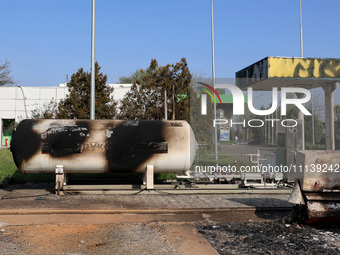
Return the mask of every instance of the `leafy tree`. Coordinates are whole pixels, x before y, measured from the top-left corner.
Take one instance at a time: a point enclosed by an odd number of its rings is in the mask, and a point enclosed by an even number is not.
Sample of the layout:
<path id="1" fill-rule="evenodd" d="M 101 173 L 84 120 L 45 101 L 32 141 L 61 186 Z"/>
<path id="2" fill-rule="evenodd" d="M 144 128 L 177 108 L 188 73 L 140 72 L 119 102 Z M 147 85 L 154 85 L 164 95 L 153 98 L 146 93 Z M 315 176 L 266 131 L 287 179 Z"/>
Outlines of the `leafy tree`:
<path id="1" fill-rule="evenodd" d="M 240 140 L 244 140 L 245 142 L 248 138 L 248 141 L 251 141 L 253 137 L 253 133 L 251 132 L 255 129 L 250 127 L 246 124 L 246 126 L 241 125 L 243 124 L 239 124 L 234 126 L 235 128 L 234 127 L 235 134 L 230 138 L 233 140 L 234 140 L 236 135 L 239 139 Z M 248 120 L 252 119 L 255 115 L 254 116 L 246 106 L 245 109 L 244 115 L 238 115 L 234 116 L 233 122 L 238 123 L 243 123 L 244 119 L 247 123 Z M 256 118 L 258 117 L 257 115 Z"/>
<path id="2" fill-rule="evenodd" d="M 245 140 L 247 139 L 246 128 L 245 129 L 242 125 L 242 129 L 241 127 L 238 127 L 235 133 L 235 134 L 238 138 L 240 140 Z"/>
<path id="3" fill-rule="evenodd" d="M 321 93 L 313 93 L 313 95 L 312 99 L 305 104 L 305 107 L 310 110 L 311 114 L 313 111 L 314 113 L 320 120 L 324 115 L 324 100 Z"/>
<path id="4" fill-rule="evenodd" d="M 145 75 L 145 74 L 142 69 L 138 69 L 134 72 L 130 74 L 132 75 L 128 76 L 120 76 L 119 79 L 118 83 L 121 84 L 133 84 L 137 82 L 138 81 L 142 80 Z"/>
<path id="5" fill-rule="evenodd" d="M 322 143 L 324 135 L 323 134 L 323 125 L 321 121 L 315 113 L 314 116 L 314 140 L 316 144 Z M 313 116 L 306 115 L 304 117 L 304 129 L 305 143 L 312 143 L 313 141 L 312 117 Z M 297 119 L 299 110 L 296 106 L 290 108 L 288 109 L 286 118 L 289 119 Z M 309 112 L 312 112 L 311 109 L 308 109 Z"/>
<path id="6" fill-rule="evenodd" d="M 133 84 L 130 91 L 126 94 L 122 101 L 120 109 L 120 118 L 125 119 L 139 119 L 158 120 L 162 119 L 164 116 L 163 110 L 162 112 L 163 107 L 160 103 L 162 95 L 159 89 L 153 90 Z"/>
<path id="7" fill-rule="evenodd" d="M 202 116 L 201 111 L 201 95 L 196 93 L 193 88 L 191 88 L 190 113 L 190 124 L 194 132 L 196 140 L 200 144 L 208 144 L 210 148 L 213 144 L 213 117 L 214 119 L 213 112 L 213 103 L 207 103 L 207 114 Z M 202 93 L 199 90 L 198 93 Z"/>
<path id="8" fill-rule="evenodd" d="M 120 109 L 120 118 L 125 119 L 148 119 L 159 120 L 164 119 L 164 91 L 167 90 L 168 104 L 167 112 L 170 120 L 170 118 L 185 120 L 189 121 L 190 117 L 190 85 L 191 75 L 187 65 L 186 59 L 182 57 L 181 61 L 175 64 L 163 66 L 159 66 L 156 59 L 151 60 L 150 66 L 144 70 L 136 71 L 133 76 L 128 80 L 124 78 L 123 81 L 134 81 L 131 91 L 127 93 L 123 100 Z M 173 102 L 175 105 L 175 112 L 173 112 Z M 174 97 L 174 101 L 170 99 Z"/>
<path id="9" fill-rule="evenodd" d="M 336 122 L 340 122 L 340 105 L 335 105 L 334 108 L 334 119 Z"/>
<path id="10" fill-rule="evenodd" d="M 290 105 L 287 109 L 286 116 L 285 115 L 284 119 L 297 119 L 298 115 L 299 109 L 295 106 Z"/>
<path id="11" fill-rule="evenodd" d="M 232 127 L 230 127 L 230 140 L 234 140 L 235 138 L 236 131 L 235 130 L 234 126 Z"/>
<path id="12" fill-rule="evenodd" d="M 252 135 L 253 141 L 250 143 L 257 144 L 265 144 L 265 127 L 264 125 L 266 125 L 265 120 L 265 116 L 259 115 L 255 115 L 251 113 L 249 119 L 258 119 L 262 120 L 264 124 L 263 126 L 259 127 L 250 127 L 249 129 Z M 256 122 L 251 125 L 258 125 L 262 124 L 259 122 Z M 264 106 L 261 106 L 260 110 L 264 110 L 265 109 Z"/>
<path id="13" fill-rule="evenodd" d="M 208 84 L 212 81 L 209 79 L 205 78 L 206 75 L 202 73 L 198 74 L 196 73 L 192 75 L 190 83 L 191 92 L 190 93 L 190 124 L 194 132 L 196 140 L 200 144 L 207 144 L 210 149 L 213 144 L 214 139 L 213 134 L 214 129 L 213 126 L 213 120 L 214 116 L 213 109 L 213 101 L 207 100 L 207 115 L 201 115 L 201 98 L 202 90 L 197 88 L 202 86 L 197 82 L 202 82 Z M 210 99 L 209 95 L 206 99 Z"/>
<path id="14" fill-rule="evenodd" d="M 5 62 L 6 63 L 0 64 L 0 86 L 11 85 L 15 84 L 15 83 L 10 75 L 11 71 L 10 68 L 10 64 L 6 59 Z"/>
<path id="15" fill-rule="evenodd" d="M 32 111 L 32 118 L 37 119 L 52 119 L 56 118 L 57 113 L 58 109 L 58 106 L 56 102 L 52 102 L 48 103 L 44 103 L 42 108 L 43 109 L 37 108 Z"/>
<path id="16" fill-rule="evenodd" d="M 58 108 L 57 118 L 68 119 L 90 119 L 90 101 L 91 79 L 91 72 L 85 72 L 83 68 L 79 68 L 77 73 L 72 74 L 71 79 L 68 85 L 69 89 L 69 95 L 67 95 L 66 99 L 60 102 Z M 113 119 L 116 115 L 116 103 L 111 96 L 113 89 L 106 84 L 107 76 L 99 72 L 101 68 L 97 62 L 95 64 L 95 119 Z"/>

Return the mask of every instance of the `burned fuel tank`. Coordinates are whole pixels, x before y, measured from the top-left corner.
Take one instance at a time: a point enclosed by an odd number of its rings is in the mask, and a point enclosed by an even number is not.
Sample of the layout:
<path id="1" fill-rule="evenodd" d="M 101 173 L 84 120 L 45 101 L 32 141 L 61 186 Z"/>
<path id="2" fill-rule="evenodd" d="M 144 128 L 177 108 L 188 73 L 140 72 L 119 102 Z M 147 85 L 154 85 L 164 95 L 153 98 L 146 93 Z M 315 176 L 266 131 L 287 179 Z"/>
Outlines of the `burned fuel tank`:
<path id="1" fill-rule="evenodd" d="M 20 122 L 13 136 L 11 148 L 15 163 L 20 171 L 28 173 L 54 173 L 57 165 L 62 165 L 65 173 L 98 173 L 111 172 L 124 173 L 129 172 L 144 173 L 147 165 L 154 165 L 154 172 L 162 172 L 181 173 L 186 171 L 192 166 L 196 150 L 196 141 L 190 125 L 184 121 L 156 121 L 138 120 L 134 121 L 126 120 L 65 120 L 27 119 Z"/>

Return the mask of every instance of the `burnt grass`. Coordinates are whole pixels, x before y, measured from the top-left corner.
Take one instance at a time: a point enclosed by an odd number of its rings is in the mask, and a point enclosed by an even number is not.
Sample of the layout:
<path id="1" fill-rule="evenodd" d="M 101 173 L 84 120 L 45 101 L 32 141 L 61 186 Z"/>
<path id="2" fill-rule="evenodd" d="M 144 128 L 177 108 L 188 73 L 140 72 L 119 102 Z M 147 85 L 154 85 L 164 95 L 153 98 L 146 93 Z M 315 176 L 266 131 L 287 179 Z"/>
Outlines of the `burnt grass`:
<path id="1" fill-rule="evenodd" d="M 296 224 L 284 224 L 276 222 L 260 223 L 250 222 L 248 223 L 240 223 L 202 224 L 196 225 L 199 231 L 220 254 L 309 254 L 321 254 L 325 255 L 332 254 L 336 255 L 340 254 L 340 225 L 316 226 L 300 226 Z"/>

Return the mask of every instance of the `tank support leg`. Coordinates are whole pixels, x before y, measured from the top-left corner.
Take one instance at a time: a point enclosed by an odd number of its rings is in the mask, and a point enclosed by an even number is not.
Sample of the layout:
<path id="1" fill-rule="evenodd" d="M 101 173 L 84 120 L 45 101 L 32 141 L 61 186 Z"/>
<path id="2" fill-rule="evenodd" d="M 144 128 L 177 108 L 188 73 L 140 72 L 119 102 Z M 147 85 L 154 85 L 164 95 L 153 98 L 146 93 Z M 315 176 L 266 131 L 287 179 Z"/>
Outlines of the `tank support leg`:
<path id="1" fill-rule="evenodd" d="M 63 165 L 56 165 L 56 167 L 55 171 L 56 177 L 55 190 L 58 196 L 60 195 L 60 190 L 64 189 L 63 188 L 64 182 L 64 177 L 65 175 L 63 169 Z"/>
<path id="2" fill-rule="evenodd" d="M 154 189 L 154 166 L 152 165 L 147 165 L 146 170 L 146 188 L 147 190 Z"/>

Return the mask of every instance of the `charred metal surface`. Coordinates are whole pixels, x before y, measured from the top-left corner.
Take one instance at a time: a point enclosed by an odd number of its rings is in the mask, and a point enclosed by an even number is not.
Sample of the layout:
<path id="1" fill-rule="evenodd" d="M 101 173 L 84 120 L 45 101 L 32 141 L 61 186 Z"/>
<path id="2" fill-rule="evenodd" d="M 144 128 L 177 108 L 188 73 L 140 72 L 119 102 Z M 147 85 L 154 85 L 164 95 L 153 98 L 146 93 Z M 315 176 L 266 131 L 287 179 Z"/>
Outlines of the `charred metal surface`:
<path id="1" fill-rule="evenodd" d="M 42 148 L 42 153 L 49 153 L 53 157 L 66 157 L 73 154 L 81 153 L 82 145 L 86 139 L 89 135 L 89 127 L 88 123 L 84 122 L 76 122 L 74 126 L 66 126 L 58 125 L 57 123 L 50 128 L 46 131 L 41 134 L 41 139 L 43 143 Z"/>
<path id="2" fill-rule="evenodd" d="M 298 151 L 297 153 L 296 162 L 297 168 L 303 170 L 296 173 L 295 177 L 299 182 L 301 186 L 301 190 L 305 198 L 307 206 L 308 220 L 309 223 L 324 221 L 340 221 L 340 172 L 339 168 L 340 160 L 340 151 Z"/>
<path id="3" fill-rule="evenodd" d="M 334 190 L 339 190 L 340 182 L 340 151 L 298 151 L 297 154 L 297 160 L 296 165 L 304 171 L 297 171 L 296 177 L 300 179 L 301 187 L 302 191 L 311 191 Z"/>
<path id="4" fill-rule="evenodd" d="M 63 165 L 65 173 L 93 173 L 116 172 L 136 172 L 143 173 L 148 165 L 153 165 L 156 172 L 167 172 L 182 173 L 188 170 L 193 162 L 196 147 L 196 143 L 191 127 L 184 121 L 136 121 L 114 120 L 23 120 L 18 126 L 12 141 L 12 154 L 18 169 L 23 172 L 32 173 L 54 173 L 56 165 Z"/>
<path id="5" fill-rule="evenodd" d="M 40 146 L 40 134 L 34 132 L 33 127 L 35 124 L 39 123 L 39 120 L 23 120 L 17 128 L 13 136 L 11 143 L 11 149 L 13 156 L 14 161 L 17 167 L 20 169 L 24 160 L 27 160 L 34 156 L 39 150 Z"/>
<path id="6" fill-rule="evenodd" d="M 326 201 L 324 200 L 331 201 L 339 201 L 340 203 L 340 192 L 319 192 L 311 193 L 307 192 L 309 193 L 305 193 L 305 196 L 307 200 L 312 201 Z"/>
<path id="7" fill-rule="evenodd" d="M 116 169 L 131 170 L 137 169 L 140 165 L 151 157 L 154 152 L 151 148 L 156 146 L 153 145 L 165 143 L 165 139 L 163 136 L 164 123 L 160 121 L 126 121 L 120 125 L 116 126 L 113 133 L 107 140 L 107 148 L 106 155 L 109 165 L 109 171 L 114 172 L 118 170 Z"/>
<path id="8" fill-rule="evenodd" d="M 308 222 L 312 223 L 315 222 L 326 219 L 329 221 L 336 221 L 340 220 L 340 200 L 339 202 L 329 201 L 309 201 L 308 203 L 307 201 L 308 215 Z"/>
<path id="9" fill-rule="evenodd" d="M 135 153 L 151 152 L 152 153 L 167 153 L 168 151 L 168 143 L 166 142 L 140 142 L 138 143 L 134 143 L 132 146 L 131 150 Z"/>

